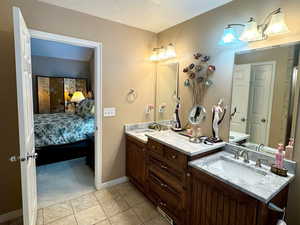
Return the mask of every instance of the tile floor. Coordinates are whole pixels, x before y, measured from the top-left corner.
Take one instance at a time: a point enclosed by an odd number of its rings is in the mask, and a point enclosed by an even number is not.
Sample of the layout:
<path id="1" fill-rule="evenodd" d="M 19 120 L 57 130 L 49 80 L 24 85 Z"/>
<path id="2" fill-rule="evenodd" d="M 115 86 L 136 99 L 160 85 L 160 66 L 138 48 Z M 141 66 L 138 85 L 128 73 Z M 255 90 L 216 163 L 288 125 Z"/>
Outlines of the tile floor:
<path id="1" fill-rule="evenodd" d="M 56 204 L 45 208 L 39 209 L 37 225 L 169 225 L 158 213 L 152 204 L 132 185 L 126 182 L 115 186 L 86 194 L 74 199 Z M 4 225 L 19 225 L 18 221 L 13 222 Z"/>
<path id="2" fill-rule="evenodd" d="M 95 191 L 94 184 L 94 174 L 92 170 L 85 164 L 85 158 L 81 158 L 77 159 L 71 160 L 50 164 L 37 167 L 37 174 L 38 208 L 44 208 L 59 202 L 69 200 L 90 192 Z"/>

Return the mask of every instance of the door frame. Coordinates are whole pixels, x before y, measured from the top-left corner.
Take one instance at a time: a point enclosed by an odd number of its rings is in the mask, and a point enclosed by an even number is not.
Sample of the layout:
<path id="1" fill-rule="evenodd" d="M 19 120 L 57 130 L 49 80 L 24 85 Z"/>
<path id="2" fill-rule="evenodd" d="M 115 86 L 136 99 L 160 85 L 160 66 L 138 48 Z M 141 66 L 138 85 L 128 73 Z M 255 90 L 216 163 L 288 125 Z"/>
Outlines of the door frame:
<path id="1" fill-rule="evenodd" d="M 251 64 L 251 79 L 252 77 L 252 71 L 253 71 L 252 67 L 255 66 L 264 65 L 268 64 L 269 65 L 271 64 L 273 67 L 271 81 L 271 87 L 272 87 L 270 91 L 270 98 L 268 104 L 268 109 L 269 111 L 267 121 L 267 132 L 266 143 L 269 143 L 269 139 L 271 123 L 272 109 L 272 103 L 274 95 L 274 87 L 275 83 L 276 69 L 277 64 L 276 61 L 264 61 L 266 62 L 252 63 Z M 251 84 L 251 81 L 250 82 Z"/>
<path id="2" fill-rule="evenodd" d="M 95 136 L 95 150 L 94 148 L 95 156 L 95 186 L 97 190 L 101 189 L 102 183 L 102 135 L 103 137 L 102 107 L 103 98 L 102 91 L 102 43 L 72 37 L 45 32 L 32 29 L 29 29 L 31 37 L 32 38 L 58 42 L 72 45 L 91 48 L 94 50 L 94 57 L 95 91 L 95 99 L 96 105 L 95 109 L 96 115 L 95 119 L 96 123 Z"/>

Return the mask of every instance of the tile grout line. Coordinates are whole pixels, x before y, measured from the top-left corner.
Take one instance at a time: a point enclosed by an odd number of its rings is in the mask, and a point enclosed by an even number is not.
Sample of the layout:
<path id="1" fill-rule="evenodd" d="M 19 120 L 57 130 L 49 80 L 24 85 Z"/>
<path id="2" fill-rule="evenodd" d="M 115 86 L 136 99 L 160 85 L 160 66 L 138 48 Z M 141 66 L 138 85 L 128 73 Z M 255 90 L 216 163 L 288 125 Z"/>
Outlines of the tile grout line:
<path id="1" fill-rule="evenodd" d="M 106 217 L 106 219 L 109 223 L 110 225 L 111 223 L 108 216 L 105 211 L 103 207 L 98 199 L 95 194 L 97 191 L 101 191 L 99 190 L 98 190 L 96 191 L 95 191 L 92 193 L 96 200 L 99 206 L 100 206 L 104 213 Z M 103 221 L 98 221 L 101 222 Z M 104 190 L 103 188 L 102 190 Z"/>
<path id="2" fill-rule="evenodd" d="M 73 200 L 70 200 L 70 204 L 72 209 L 74 218 L 77 225 L 79 225 L 78 221 L 77 220 L 75 210 L 71 201 Z M 79 196 L 78 198 L 80 198 Z"/>

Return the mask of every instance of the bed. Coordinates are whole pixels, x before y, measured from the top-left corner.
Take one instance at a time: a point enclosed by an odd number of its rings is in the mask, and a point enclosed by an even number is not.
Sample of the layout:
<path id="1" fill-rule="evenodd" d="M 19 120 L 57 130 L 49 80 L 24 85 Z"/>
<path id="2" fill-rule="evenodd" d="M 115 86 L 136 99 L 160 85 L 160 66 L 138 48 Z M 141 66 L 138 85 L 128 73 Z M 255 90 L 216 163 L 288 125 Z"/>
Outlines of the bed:
<path id="1" fill-rule="evenodd" d="M 94 117 L 89 118 L 85 119 L 78 115 L 73 113 L 55 113 L 51 114 L 34 114 L 35 147 L 43 147 L 53 145 L 59 145 L 73 143 L 87 139 L 94 134 L 95 126 L 95 122 Z"/>
<path id="2" fill-rule="evenodd" d="M 87 156 L 87 160 L 93 158 L 94 150 L 94 141 L 95 121 L 94 116 L 86 118 L 74 113 L 53 113 L 51 114 L 34 114 L 34 121 L 35 145 L 38 154 L 37 165 L 42 165 L 67 160 Z"/>

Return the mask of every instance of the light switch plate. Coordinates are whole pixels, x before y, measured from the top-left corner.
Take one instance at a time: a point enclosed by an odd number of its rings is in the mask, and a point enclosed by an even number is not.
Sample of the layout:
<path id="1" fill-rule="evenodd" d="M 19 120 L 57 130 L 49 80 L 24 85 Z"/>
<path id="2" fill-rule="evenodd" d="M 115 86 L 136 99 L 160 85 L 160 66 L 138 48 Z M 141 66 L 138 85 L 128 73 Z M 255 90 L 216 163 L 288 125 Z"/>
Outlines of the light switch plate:
<path id="1" fill-rule="evenodd" d="M 112 107 L 108 108 L 104 108 L 104 117 L 112 117 L 116 116 L 116 108 Z"/>

